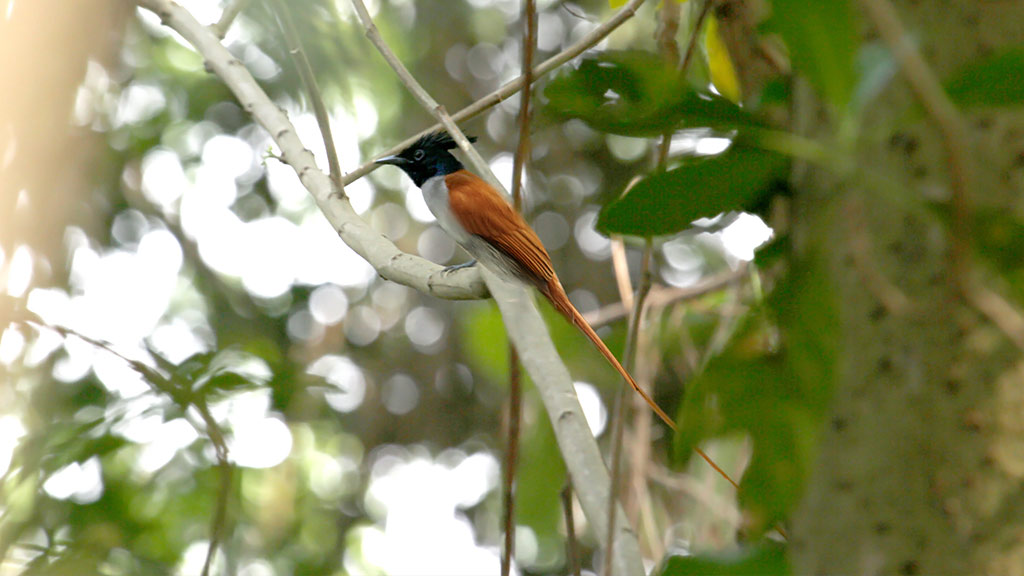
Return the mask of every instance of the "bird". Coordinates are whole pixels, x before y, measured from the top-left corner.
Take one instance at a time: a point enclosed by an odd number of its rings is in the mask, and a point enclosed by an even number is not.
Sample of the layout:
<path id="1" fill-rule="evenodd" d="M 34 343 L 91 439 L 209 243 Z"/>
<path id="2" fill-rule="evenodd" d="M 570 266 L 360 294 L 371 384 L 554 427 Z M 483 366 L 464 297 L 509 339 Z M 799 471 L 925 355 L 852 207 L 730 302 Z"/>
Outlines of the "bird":
<path id="1" fill-rule="evenodd" d="M 536 233 L 494 187 L 469 170 L 450 152 L 457 144 L 445 130 L 426 134 L 397 154 L 376 159 L 375 164 L 396 166 L 403 170 L 422 191 L 425 202 L 439 224 L 474 260 L 448 269 L 460 268 L 478 262 L 503 279 L 535 287 L 553 306 L 556 310 L 585 335 L 601 354 L 665 424 L 675 431 L 675 423 L 636 382 L 570 301 L 552 265 L 551 259 Z"/>

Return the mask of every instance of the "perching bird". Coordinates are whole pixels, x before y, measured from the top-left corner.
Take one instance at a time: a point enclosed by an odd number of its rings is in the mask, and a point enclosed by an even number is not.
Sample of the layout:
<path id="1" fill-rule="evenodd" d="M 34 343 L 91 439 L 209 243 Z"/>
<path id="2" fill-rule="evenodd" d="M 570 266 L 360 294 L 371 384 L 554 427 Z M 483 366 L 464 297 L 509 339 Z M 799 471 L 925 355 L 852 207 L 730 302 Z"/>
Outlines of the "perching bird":
<path id="1" fill-rule="evenodd" d="M 551 264 L 551 259 L 534 231 L 491 185 L 469 171 L 448 151 L 457 145 L 446 131 L 425 135 L 397 155 L 380 158 L 376 163 L 399 166 L 421 189 L 426 203 L 442 228 L 478 262 L 505 280 L 519 281 L 535 287 L 551 302 L 556 309 L 584 334 L 661 419 L 674 430 L 675 424 L 626 371 L 592 328 L 570 302 Z"/>

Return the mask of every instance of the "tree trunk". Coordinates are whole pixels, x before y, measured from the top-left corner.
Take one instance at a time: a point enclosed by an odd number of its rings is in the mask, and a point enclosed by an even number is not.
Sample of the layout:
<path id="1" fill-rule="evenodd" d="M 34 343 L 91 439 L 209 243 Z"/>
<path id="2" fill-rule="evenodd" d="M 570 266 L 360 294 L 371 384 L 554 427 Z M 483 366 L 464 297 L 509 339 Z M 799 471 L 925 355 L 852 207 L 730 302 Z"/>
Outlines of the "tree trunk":
<path id="1" fill-rule="evenodd" d="M 837 183 L 836 176 L 812 169 L 803 175 L 794 209 L 795 246 L 815 246 L 827 253 L 827 266 L 838 294 L 842 351 L 832 410 L 822 434 L 819 458 L 792 527 L 792 556 L 796 574 L 1024 574 L 1024 366 L 1019 349 L 957 291 L 950 267 L 950 228 L 926 204 L 949 201 L 951 176 L 942 137 L 920 106 L 900 73 L 866 112 L 854 164 L 890 183 L 880 187 L 856 177 Z M 962 66 L 1008 46 L 1024 42 L 1024 3 L 1018 0 L 896 1 L 896 9 L 917 47 L 940 80 L 948 78 Z M 971 200 L 975 208 L 990 207 L 1021 214 L 1024 209 L 1024 122 L 1018 112 L 964 112 L 970 131 Z M 1003 288 L 990 270 L 975 265 L 972 276 L 996 292 Z M 879 42 L 873 27 L 867 22 L 865 42 Z"/>

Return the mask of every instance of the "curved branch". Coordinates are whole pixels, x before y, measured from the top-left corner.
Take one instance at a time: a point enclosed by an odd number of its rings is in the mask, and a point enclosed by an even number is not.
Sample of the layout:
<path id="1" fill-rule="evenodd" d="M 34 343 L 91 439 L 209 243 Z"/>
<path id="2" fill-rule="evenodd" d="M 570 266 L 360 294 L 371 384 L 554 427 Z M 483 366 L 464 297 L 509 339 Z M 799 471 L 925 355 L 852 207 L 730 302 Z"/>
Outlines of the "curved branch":
<path id="1" fill-rule="evenodd" d="M 634 15 L 645 0 L 631 0 L 608 19 L 565 50 L 543 62 L 532 70 L 533 79 L 543 76 L 583 53 L 597 44 Z M 513 80 L 461 110 L 451 115 L 452 121 L 459 122 L 472 118 L 489 109 L 522 89 L 526 80 L 525 74 Z M 443 127 L 443 123 L 438 123 L 397 144 L 392 148 L 381 153 L 378 158 L 400 152 L 424 135 L 437 131 Z M 371 172 L 378 167 L 371 161 L 345 175 L 343 181 L 346 185 Z"/>
<path id="2" fill-rule="evenodd" d="M 619 505 L 609 510 L 608 503 L 612 497 L 611 479 L 577 398 L 572 380 L 554 345 L 527 286 L 504 281 L 482 266 L 478 267 L 500 311 L 510 339 L 518 352 L 524 366 L 536 385 L 554 429 L 556 440 L 582 507 L 593 526 L 605 550 L 612 556 L 610 564 L 620 576 L 644 574 L 638 541 Z M 414 78 L 381 37 L 362 0 L 351 0 L 370 40 L 417 100 L 436 117 L 458 144 L 476 170 L 498 190 L 504 190 L 486 163 L 447 113 Z"/>
<path id="3" fill-rule="evenodd" d="M 487 290 L 478 272 L 473 267 L 445 274 L 442 267 L 417 256 L 402 252 L 389 240 L 369 226 L 354 210 L 346 198 L 334 193 L 331 181 L 316 165 L 312 153 L 305 148 L 284 112 L 272 101 L 242 64 L 221 43 L 210 29 L 202 25 L 186 10 L 171 0 L 138 0 L 138 5 L 156 13 L 165 25 L 177 31 L 204 57 L 206 64 L 230 89 L 242 106 L 270 135 L 281 151 L 280 158 L 293 168 L 304 186 L 314 198 L 318 206 L 344 242 L 372 265 L 383 278 L 444 299 L 478 299 L 486 297 Z"/>

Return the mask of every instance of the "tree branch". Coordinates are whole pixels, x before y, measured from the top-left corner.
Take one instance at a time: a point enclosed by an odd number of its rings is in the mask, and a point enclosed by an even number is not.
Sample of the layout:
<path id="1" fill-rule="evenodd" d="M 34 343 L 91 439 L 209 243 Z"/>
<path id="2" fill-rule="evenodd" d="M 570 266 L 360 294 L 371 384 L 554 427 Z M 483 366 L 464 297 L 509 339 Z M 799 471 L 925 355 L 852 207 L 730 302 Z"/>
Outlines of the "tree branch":
<path id="1" fill-rule="evenodd" d="M 347 199 L 334 193 L 331 181 L 316 165 L 312 153 L 305 148 L 287 117 L 262 89 L 241 63 L 222 45 L 211 30 L 197 22 L 189 12 L 171 0 L 138 0 L 139 5 L 156 13 L 166 25 L 181 34 L 204 58 L 208 67 L 225 83 L 248 113 L 267 131 L 281 150 L 281 158 L 292 167 L 323 213 L 345 243 L 371 264 L 384 279 L 408 286 L 440 298 L 451 299 L 478 299 L 486 296 L 487 290 L 478 272 L 471 268 L 442 275 L 443 268 L 422 258 L 402 252 L 389 240 L 373 229 L 355 213 Z"/>
<path id="2" fill-rule="evenodd" d="M 299 35 L 288 7 L 283 0 L 276 0 L 275 7 L 288 49 L 299 73 L 300 78 L 310 100 L 322 137 L 329 166 L 329 175 L 341 195 L 345 195 L 341 168 L 332 133 L 329 116 L 318 86 L 312 67 L 302 45 Z"/>
<path id="3" fill-rule="evenodd" d="M 634 15 L 645 0 L 631 0 L 606 21 L 562 52 L 548 59 L 533 69 L 532 73 L 534 78 L 538 78 L 559 67 L 597 44 Z M 525 74 L 515 79 L 463 109 L 450 116 L 456 123 L 472 118 L 489 109 L 522 89 L 525 82 Z M 378 157 L 394 154 L 404 149 L 424 135 L 435 132 L 444 126 L 439 122 L 434 125 L 384 151 Z M 371 161 L 348 173 L 342 181 L 347 185 L 379 167 Z"/>
<path id="4" fill-rule="evenodd" d="M 514 558 L 515 546 L 515 481 L 518 458 L 522 409 L 522 384 L 520 363 L 515 346 L 509 342 L 509 375 L 508 418 L 503 496 L 504 547 L 501 565 L 501 576 L 509 576 Z M 522 178 L 530 154 L 529 129 L 531 110 L 532 77 L 533 60 L 536 47 L 536 33 L 537 25 L 535 0 L 524 0 L 522 7 L 524 26 L 522 46 L 522 69 L 524 73 L 524 86 L 520 96 L 519 125 L 519 138 L 513 168 L 512 193 L 514 210 L 522 212 Z"/>
<path id="5" fill-rule="evenodd" d="M 959 112 L 928 65 L 912 43 L 890 0 L 861 0 L 862 6 L 899 65 L 913 92 L 931 117 L 942 135 L 947 154 L 950 174 L 952 218 L 951 231 L 950 262 L 954 288 L 962 294 L 969 289 L 970 255 L 970 198 L 971 178 L 968 149 L 968 131 Z"/>
<path id="6" fill-rule="evenodd" d="M 65 339 L 75 337 L 120 359 L 136 372 L 157 392 L 167 396 L 184 411 L 186 421 L 200 434 L 206 436 L 214 447 L 217 463 L 219 483 L 216 496 L 214 513 L 211 519 L 210 537 L 201 575 L 207 576 L 218 548 L 223 540 L 226 529 L 227 506 L 231 488 L 232 466 L 228 458 L 229 451 L 224 434 L 203 398 L 194 396 L 182 385 L 175 381 L 173 375 L 166 376 L 156 369 L 139 360 L 132 359 L 117 350 L 108 342 L 85 335 L 70 328 L 48 323 L 36 314 L 27 310 L 19 310 L 25 317 L 22 322 L 39 330 L 50 329 Z M 201 426 L 194 416 L 187 411 L 193 407 L 202 421 Z"/>
<path id="7" fill-rule="evenodd" d="M 613 564 L 618 575 L 639 575 L 644 573 L 636 535 L 628 526 L 620 505 L 616 507 L 614 517 L 606 508 L 611 492 L 611 483 L 596 441 L 591 433 L 574 390 L 573 382 L 552 341 L 549 333 L 526 285 L 505 282 L 483 267 L 478 267 L 499 308 L 510 338 L 519 353 L 525 368 L 535 382 L 553 426 L 557 441 L 582 506 L 607 551 L 614 551 Z M 413 77 L 381 37 L 362 0 L 351 1 L 366 31 L 366 35 L 417 100 L 438 119 L 468 157 L 471 165 L 498 190 L 504 190 L 486 163 L 447 113 Z M 618 526 L 610 538 L 607 534 L 610 526 Z"/>
<path id="8" fill-rule="evenodd" d="M 219 39 L 223 39 L 240 12 L 244 9 L 245 5 L 248 4 L 249 0 L 232 0 L 225 8 L 219 21 L 212 26 L 212 30 Z"/>

